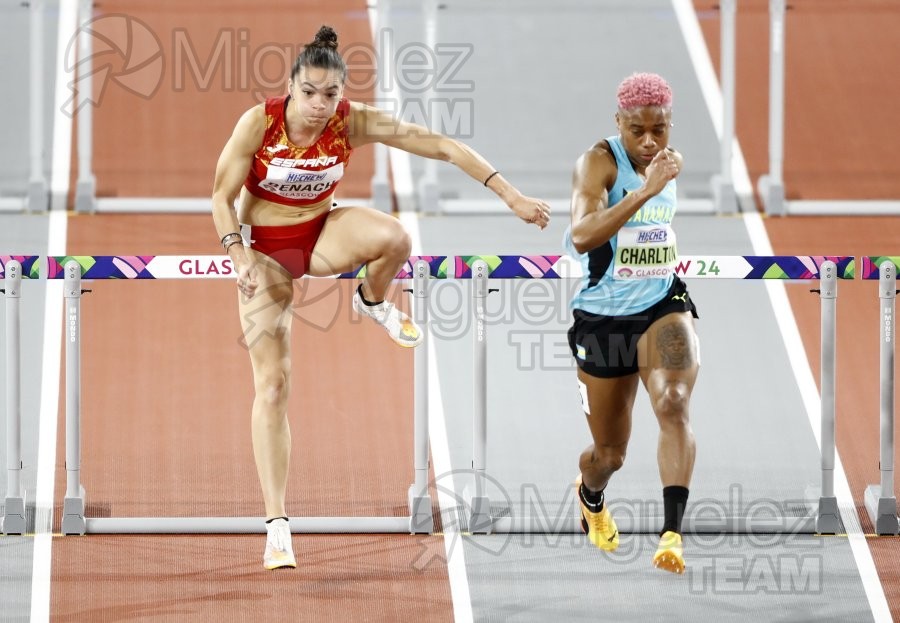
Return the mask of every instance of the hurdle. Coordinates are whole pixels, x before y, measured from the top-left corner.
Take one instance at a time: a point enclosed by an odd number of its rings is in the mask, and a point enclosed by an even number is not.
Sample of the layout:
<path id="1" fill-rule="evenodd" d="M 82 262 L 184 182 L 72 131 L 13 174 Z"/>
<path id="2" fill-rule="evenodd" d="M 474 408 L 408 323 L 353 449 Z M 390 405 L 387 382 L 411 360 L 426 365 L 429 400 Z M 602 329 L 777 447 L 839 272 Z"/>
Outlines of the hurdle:
<path id="1" fill-rule="evenodd" d="M 81 381 L 80 364 L 82 283 L 88 279 L 156 279 L 235 278 L 235 268 L 227 256 L 50 256 L 48 264 L 48 279 L 64 279 L 66 363 L 66 485 L 61 529 L 64 535 L 140 533 L 182 534 L 204 534 L 265 533 L 264 517 L 86 517 L 86 490 L 81 481 Z M 427 363 L 429 338 L 426 328 L 426 338 L 414 353 L 414 452 L 413 481 L 408 490 L 408 515 L 396 517 L 291 517 L 290 526 L 293 533 L 432 533 L 433 517 L 428 479 L 429 459 Z M 412 256 L 394 279 L 403 282 L 405 292 L 410 293 L 414 317 L 420 326 L 427 327 L 430 277 L 446 277 L 446 256 Z M 335 276 L 339 278 L 357 279 L 363 277 L 365 268 Z M 206 267 L 200 275 L 192 266 Z"/>
<path id="2" fill-rule="evenodd" d="M 820 288 L 811 291 L 820 294 L 822 319 L 821 326 L 822 357 L 821 362 L 821 491 L 817 511 L 802 518 L 766 518 L 761 523 L 736 515 L 701 519 L 687 515 L 683 522 L 685 533 L 801 533 L 838 534 L 842 529 L 834 488 L 835 444 L 834 377 L 835 371 L 835 329 L 837 286 L 838 279 L 854 279 L 855 258 L 848 256 L 682 256 L 674 272 L 684 279 L 775 279 L 820 282 Z M 493 290 L 489 286 L 489 279 L 557 279 L 582 277 L 581 265 L 568 256 L 460 256 L 455 259 L 455 277 L 472 279 L 473 311 L 475 318 L 473 371 L 475 378 L 473 417 L 473 457 L 474 489 L 468 504 L 468 526 L 472 533 L 544 533 L 548 531 L 579 533 L 581 529 L 576 515 L 549 521 L 545 518 L 528 516 L 493 516 L 489 497 L 486 492 L 486 457 L 487 435 L 486 409 L 487 365 L 487 327 L 484 301 Z M 658 532 L 659 526 L 650 525 L 649 518 L 617 520 L 621 532 Z"/>
<path id="3" fill-rule="evenodd" d="M 22 278 L 37 278 L 39 274 L 38 256 L 0 256 L 0 279 L 4 279 L 4 287 L 0 290 L 6 297 L 6 441 L 7 487 L 2 528 L 3 534 L 25 534 L 26 528 L 25 493 L 21 483 L 21 471 L 23 466 L 21 444 L 21 325 L 20 307 Z"/>
<path id="4" fill-rule="evenodd" d="M 894 456 L 894 369 L 895 317 L 896 277 L 900 262 L 900 257 L 884 257 L 870 256 L 862 258 L 862 279 L 879 280 L 880 386 L 880 454 L 879 459 L 880 483 L 866 487 L 864 499 L 867 512 L 878 535 L 897 535 L 900 530 L 897 513 L 897 502 L 894 492 L 894 478 L 893 474 Z"/>

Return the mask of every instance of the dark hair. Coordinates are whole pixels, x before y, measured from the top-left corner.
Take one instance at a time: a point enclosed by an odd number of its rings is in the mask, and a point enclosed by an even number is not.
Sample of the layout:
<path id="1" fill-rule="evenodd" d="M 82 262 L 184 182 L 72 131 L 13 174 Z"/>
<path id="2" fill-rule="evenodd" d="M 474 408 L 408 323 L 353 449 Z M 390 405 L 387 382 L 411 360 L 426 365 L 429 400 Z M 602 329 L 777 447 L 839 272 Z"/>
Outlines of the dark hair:
<path id="1" fill-rule="evenodd" d="M 337 50 L 337 34 L 330 26 L 322 25 L 316 34 L 314 41 L 305 45 L 303 50 L 294 61 L 291 71 L 291 79 L 295 78 L 303 67 L 307 66 L 327 69 L 340 70 L 342 82 L 346 76 L 346 65 Z"/>

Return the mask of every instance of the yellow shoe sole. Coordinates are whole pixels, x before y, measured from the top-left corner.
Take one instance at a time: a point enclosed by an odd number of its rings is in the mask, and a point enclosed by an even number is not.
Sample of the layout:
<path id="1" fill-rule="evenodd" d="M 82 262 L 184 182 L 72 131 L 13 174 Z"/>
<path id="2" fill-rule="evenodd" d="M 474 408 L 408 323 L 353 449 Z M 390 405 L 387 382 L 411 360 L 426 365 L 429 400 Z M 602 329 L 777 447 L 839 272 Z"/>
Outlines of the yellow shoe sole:
<path id="1" fill-rule="evenodd" d="M 657 568 L 670 572 L 678 574 L 684 574 L 685 566 L 683 559 L 673 552 L 665 550 L 656 554 L 653 559 L 653 565 Z"/>
<path id="2" fill-rule="evenodd" d="M 653 565 L 658 568 L 672 573 L 683 574 L 685 569 L 681 536 L 676 533 L 667 531 L 660 539 L 660 544 L 656 552 L 653 557 Z"/>

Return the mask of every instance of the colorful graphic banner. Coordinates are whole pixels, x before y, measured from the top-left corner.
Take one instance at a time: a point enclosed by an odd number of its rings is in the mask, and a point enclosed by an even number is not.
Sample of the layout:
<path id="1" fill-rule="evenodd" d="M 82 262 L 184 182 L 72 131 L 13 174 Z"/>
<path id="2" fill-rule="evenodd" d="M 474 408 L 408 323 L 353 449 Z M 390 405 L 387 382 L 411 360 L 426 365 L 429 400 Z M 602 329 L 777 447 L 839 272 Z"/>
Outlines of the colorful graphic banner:
<path id="1" fill-rule="evenodd" d="M 677 261 L 675 273 L 685 278 L 730 279 L 766 279 L 811 280 L 819 279 L 820 266 L 828 259 L 837 265 L 837 276 L 841 279 L 854 279 L 855 259 L 851 256 L 682 256 Z M 472 268 L 476 260 L 484 260 L 488 268 L 488 276 L 492 278 L 577 278 L 583 276 L 580 263 L 569 256 L 530 255 L 526 256 L 496 255 L 457 256 L 455 260 L 455 277 L 467 279 L 472 278 Z"/>
<path id="2" fill-rule="evenodd" d="M 394 279 L 412 279 L 414 276 L 414 266 L 420 260 L 426 261 L 429 265 L 430 274 L 432 278 L 446 279 L 448 274 L 448 270 L 451 260 L 448 256 L 411 256 L 400 270 Z M 365 278 L 366 267 L 362 266 L 355 270 L 341 274 L 338 278 Z"/>
<path id="3" fill-rule="evenodd" d="M 14 260 L 19 262 L 22 266 L 22 279 L 36 279 L 40 277 L 40 267 L 39 256 L 4 255 L 0 255 L 0 279 L 5 279 L 6 270 L 6 266 L 9 262 Z"/>
<path id="4" fill-rule="evenodd" d="M 235 269 L 229 256 L 217 256 L 207 255 L 193 256 L 161 255 L 159 256 L 53 256 L 49 258 L 48 279 L 65 279 L 65 264 L 73 260 L 81 266 L 81 279 L 201 279 L 224 278 L 236 279 Z M 414 265 L 420 258 L 428 262 L 433 277 L 446 278 L 448 261 L 447 256 L 411 256 L 395 279 L 410 279 L 413 275 Z M 357 270 L 336 276 L 340 278 L 364 278 L 364 267 Z"/>
<path id="5" fill-rule="evenodd" d="M 880 267 L 883 262 L 888 261 L 892 263 L 900 271 L 900 256 L 863 256 L 861 259 L 861 278 L 865 280 L 876 280 L 880 279 Z"/>

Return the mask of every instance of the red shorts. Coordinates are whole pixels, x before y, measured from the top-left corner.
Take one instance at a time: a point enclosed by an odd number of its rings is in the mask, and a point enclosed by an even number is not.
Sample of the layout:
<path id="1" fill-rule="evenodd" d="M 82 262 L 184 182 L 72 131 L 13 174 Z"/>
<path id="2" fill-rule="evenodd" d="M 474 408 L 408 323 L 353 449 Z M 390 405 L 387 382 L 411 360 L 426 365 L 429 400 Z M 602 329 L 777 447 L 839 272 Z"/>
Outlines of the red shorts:
<path id="1" fill-rule="evenodd" d="M 293 225 L 279 226 L 250 226 L 250 232 L 251 248 L 270 257 L 276 261 L 291 274 L 294 279 L 301 277 L 308 272 L 312 253 L 329 213 L 327 211 L 311 220 Z"/>

